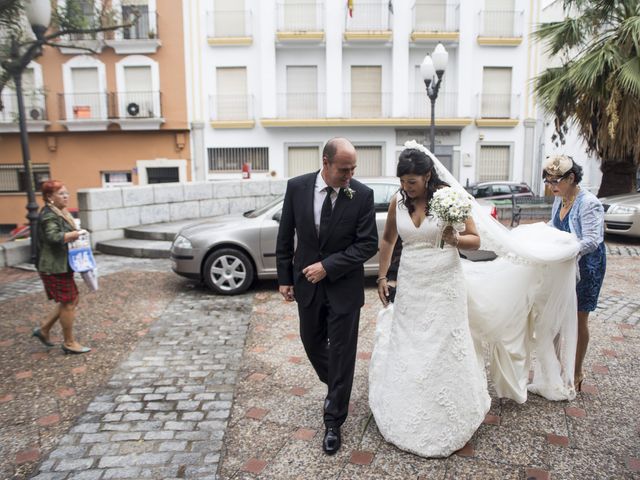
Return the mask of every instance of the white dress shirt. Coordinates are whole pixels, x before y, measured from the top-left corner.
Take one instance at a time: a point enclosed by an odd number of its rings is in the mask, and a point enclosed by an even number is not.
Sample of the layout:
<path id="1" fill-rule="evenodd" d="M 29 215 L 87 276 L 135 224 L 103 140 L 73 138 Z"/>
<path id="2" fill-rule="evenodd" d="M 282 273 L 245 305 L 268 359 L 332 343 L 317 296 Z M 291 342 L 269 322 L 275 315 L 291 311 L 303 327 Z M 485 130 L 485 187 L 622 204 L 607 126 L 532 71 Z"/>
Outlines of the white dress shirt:
<path id="1" fill-rule="evenodd" d="M 324 201 L 327 193 L 324 189 L 328 186 L 324 180 L 320 172 L 319 172 L 317 176 L 315 184 L 314 199 L 314 219 L 316 228 L 316 232 L 319 233 L 320 220 L 322 207 Z M 332 194 L 331 192 L 332 208 L 336 205 L 335 204 L 338 194 L 338 189 L 334 188 Z"/>

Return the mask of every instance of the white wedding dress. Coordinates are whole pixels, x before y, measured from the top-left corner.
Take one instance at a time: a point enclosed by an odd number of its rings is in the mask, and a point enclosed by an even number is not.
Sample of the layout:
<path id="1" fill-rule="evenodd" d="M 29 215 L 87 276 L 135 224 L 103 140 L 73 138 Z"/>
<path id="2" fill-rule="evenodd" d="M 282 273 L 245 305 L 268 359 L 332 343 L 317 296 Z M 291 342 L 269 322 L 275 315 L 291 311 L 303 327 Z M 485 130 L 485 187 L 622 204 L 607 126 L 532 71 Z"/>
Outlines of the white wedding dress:
<path id="1" fill-rule="evenodd" d="M 456 249 L 447 245 L 442 249 L 434 247 L 439 229 L 434 217 L 427 217 L 418 228 L 414 225 L 407 209 L 398 201 L 396 220 L 398 232 L 403 241 L 395 302 L 381 311 L 378 318 L 375 346 L 370 365 L 369 403 L 379 429 L 386 440 L 405 450 L 427 457 L 444 457 L 463 447 L 481 423 L 491 406 L 483 364 L 478 361 L 468 323 L 466 287 L 460 258 Z"/>
<path id="2" fill-rule="evenodd" d="M 416 229 L 405 207 L 398 206 L 396 219 L 398 232 L 403 241 L 395 304 L 388 306 L 379 313 L 369 373 L 369 404 L 379 429 L 385 439 L 402 449 L 427 457 L 447 456 L 465 445 L 483 420 L 490 404 L 484 367 L 486 360 L 497 395 L 523 404 L 529 391 L 551 400 L 572 400 L 575 396 L 573 377 L 577 333 L 576 280 L 576 261 L 579 245 L 574 236 L 540 223 L 509 230 L 491 217 L 472 198 L 472 215 L 481 239 L 481 248 L 495 251 L 500 257 L 490 262 L 461 261 L 455 247 L 433 248 L 438 230 L 434 219 L 430 216 Z M 431 157 L 440 178 L 465 196 L 466 191 L 428 150 L 415 142 L 406 142 L 405 147 L 421 150 Z M 529 382 L 529 372 L 533 365 L 534 379 Z"/>

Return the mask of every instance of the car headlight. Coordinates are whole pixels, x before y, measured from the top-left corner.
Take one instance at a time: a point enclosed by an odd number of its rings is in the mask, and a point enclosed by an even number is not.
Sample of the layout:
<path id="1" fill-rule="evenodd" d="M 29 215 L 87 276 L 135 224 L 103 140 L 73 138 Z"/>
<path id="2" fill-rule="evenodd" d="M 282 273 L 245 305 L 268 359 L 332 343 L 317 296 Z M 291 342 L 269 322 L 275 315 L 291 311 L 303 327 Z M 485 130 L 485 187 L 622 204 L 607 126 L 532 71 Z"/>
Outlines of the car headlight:
<path id="1" fill-rule="evenodd" d="M 632 206 L 617 205 L 613 205 L 608 209 L 608 213 L 623 214 L 633 214 L 637 212 L 638 210 L 636 207 Z"/>
<path id="2" fill-rule="evenodd" d="M 191 242 L 186 238 L 180 235 L 177 235 L 173 242 L 173 246 L 176 248 L 185 249 L 192 249 L 193 247 Z"/>

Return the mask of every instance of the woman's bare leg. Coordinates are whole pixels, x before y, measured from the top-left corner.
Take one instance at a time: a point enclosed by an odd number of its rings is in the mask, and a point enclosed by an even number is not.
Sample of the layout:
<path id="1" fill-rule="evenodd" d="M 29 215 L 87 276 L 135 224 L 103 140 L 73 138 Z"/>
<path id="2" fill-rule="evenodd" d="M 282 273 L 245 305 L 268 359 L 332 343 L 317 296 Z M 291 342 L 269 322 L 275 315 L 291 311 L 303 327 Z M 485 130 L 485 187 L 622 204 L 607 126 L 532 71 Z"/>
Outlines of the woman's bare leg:
<path id="1" fill-rule="evenodd" d="M 575 366 L 575 378 L 578 383 L 583 377 L 583 364 L 587 351 L 589 340 L 589 335 L 588 322 L 589 312 L 583 311 L 578 311 L 578 331 Z"/>

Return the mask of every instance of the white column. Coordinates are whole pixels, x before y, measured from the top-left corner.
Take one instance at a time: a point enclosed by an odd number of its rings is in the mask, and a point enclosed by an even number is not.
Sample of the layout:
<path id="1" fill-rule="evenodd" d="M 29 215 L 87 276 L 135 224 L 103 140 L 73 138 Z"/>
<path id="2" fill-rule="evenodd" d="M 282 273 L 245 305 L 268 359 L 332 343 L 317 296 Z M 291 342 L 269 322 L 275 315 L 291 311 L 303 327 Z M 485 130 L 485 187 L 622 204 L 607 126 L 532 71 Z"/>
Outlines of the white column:
<path id="1" fill-rule="evenodd" d="M 343 117 L 343 91 L 342 87 L 343 77 L 342 45 L 345 20 L 346 1 L 340 0 L 325 0 L 325 36 L 326 46 L 325 50 L 326 94 L 326 107 L 327 117 Z"/>
<path id="2" fill-rule="evenodd" d="M 260 73 L 259 86 L 260 84 L 261 110 L 257 112 L 261 117 L 268 118 L 275 118 L 277 114 L 276 61 L 275 35 L 276 29 L 276 4 L 275 0 L 261 0 L 255 3 L 254 14 L 259 17 L 254 24 L 258 26 L 258 31 L 254 32 L 255 40 L 259 47 L 260 53 L 259 65 L 255 66 Z M 247 67 L 252 68 L 251 64 Z"/>
<path id="3" fill-rule="evenodd" d="M 408 114 L 408 102 L 409 70 L 411 67 L 409 64 L 409 40 L 412 29 L 412 15 L 410 2 L 395 1 L 393 4 L 394 10 L 392 17 L 393 40 L 392 53 L 392 116 L 397 117 L 406 117 Z"/>

